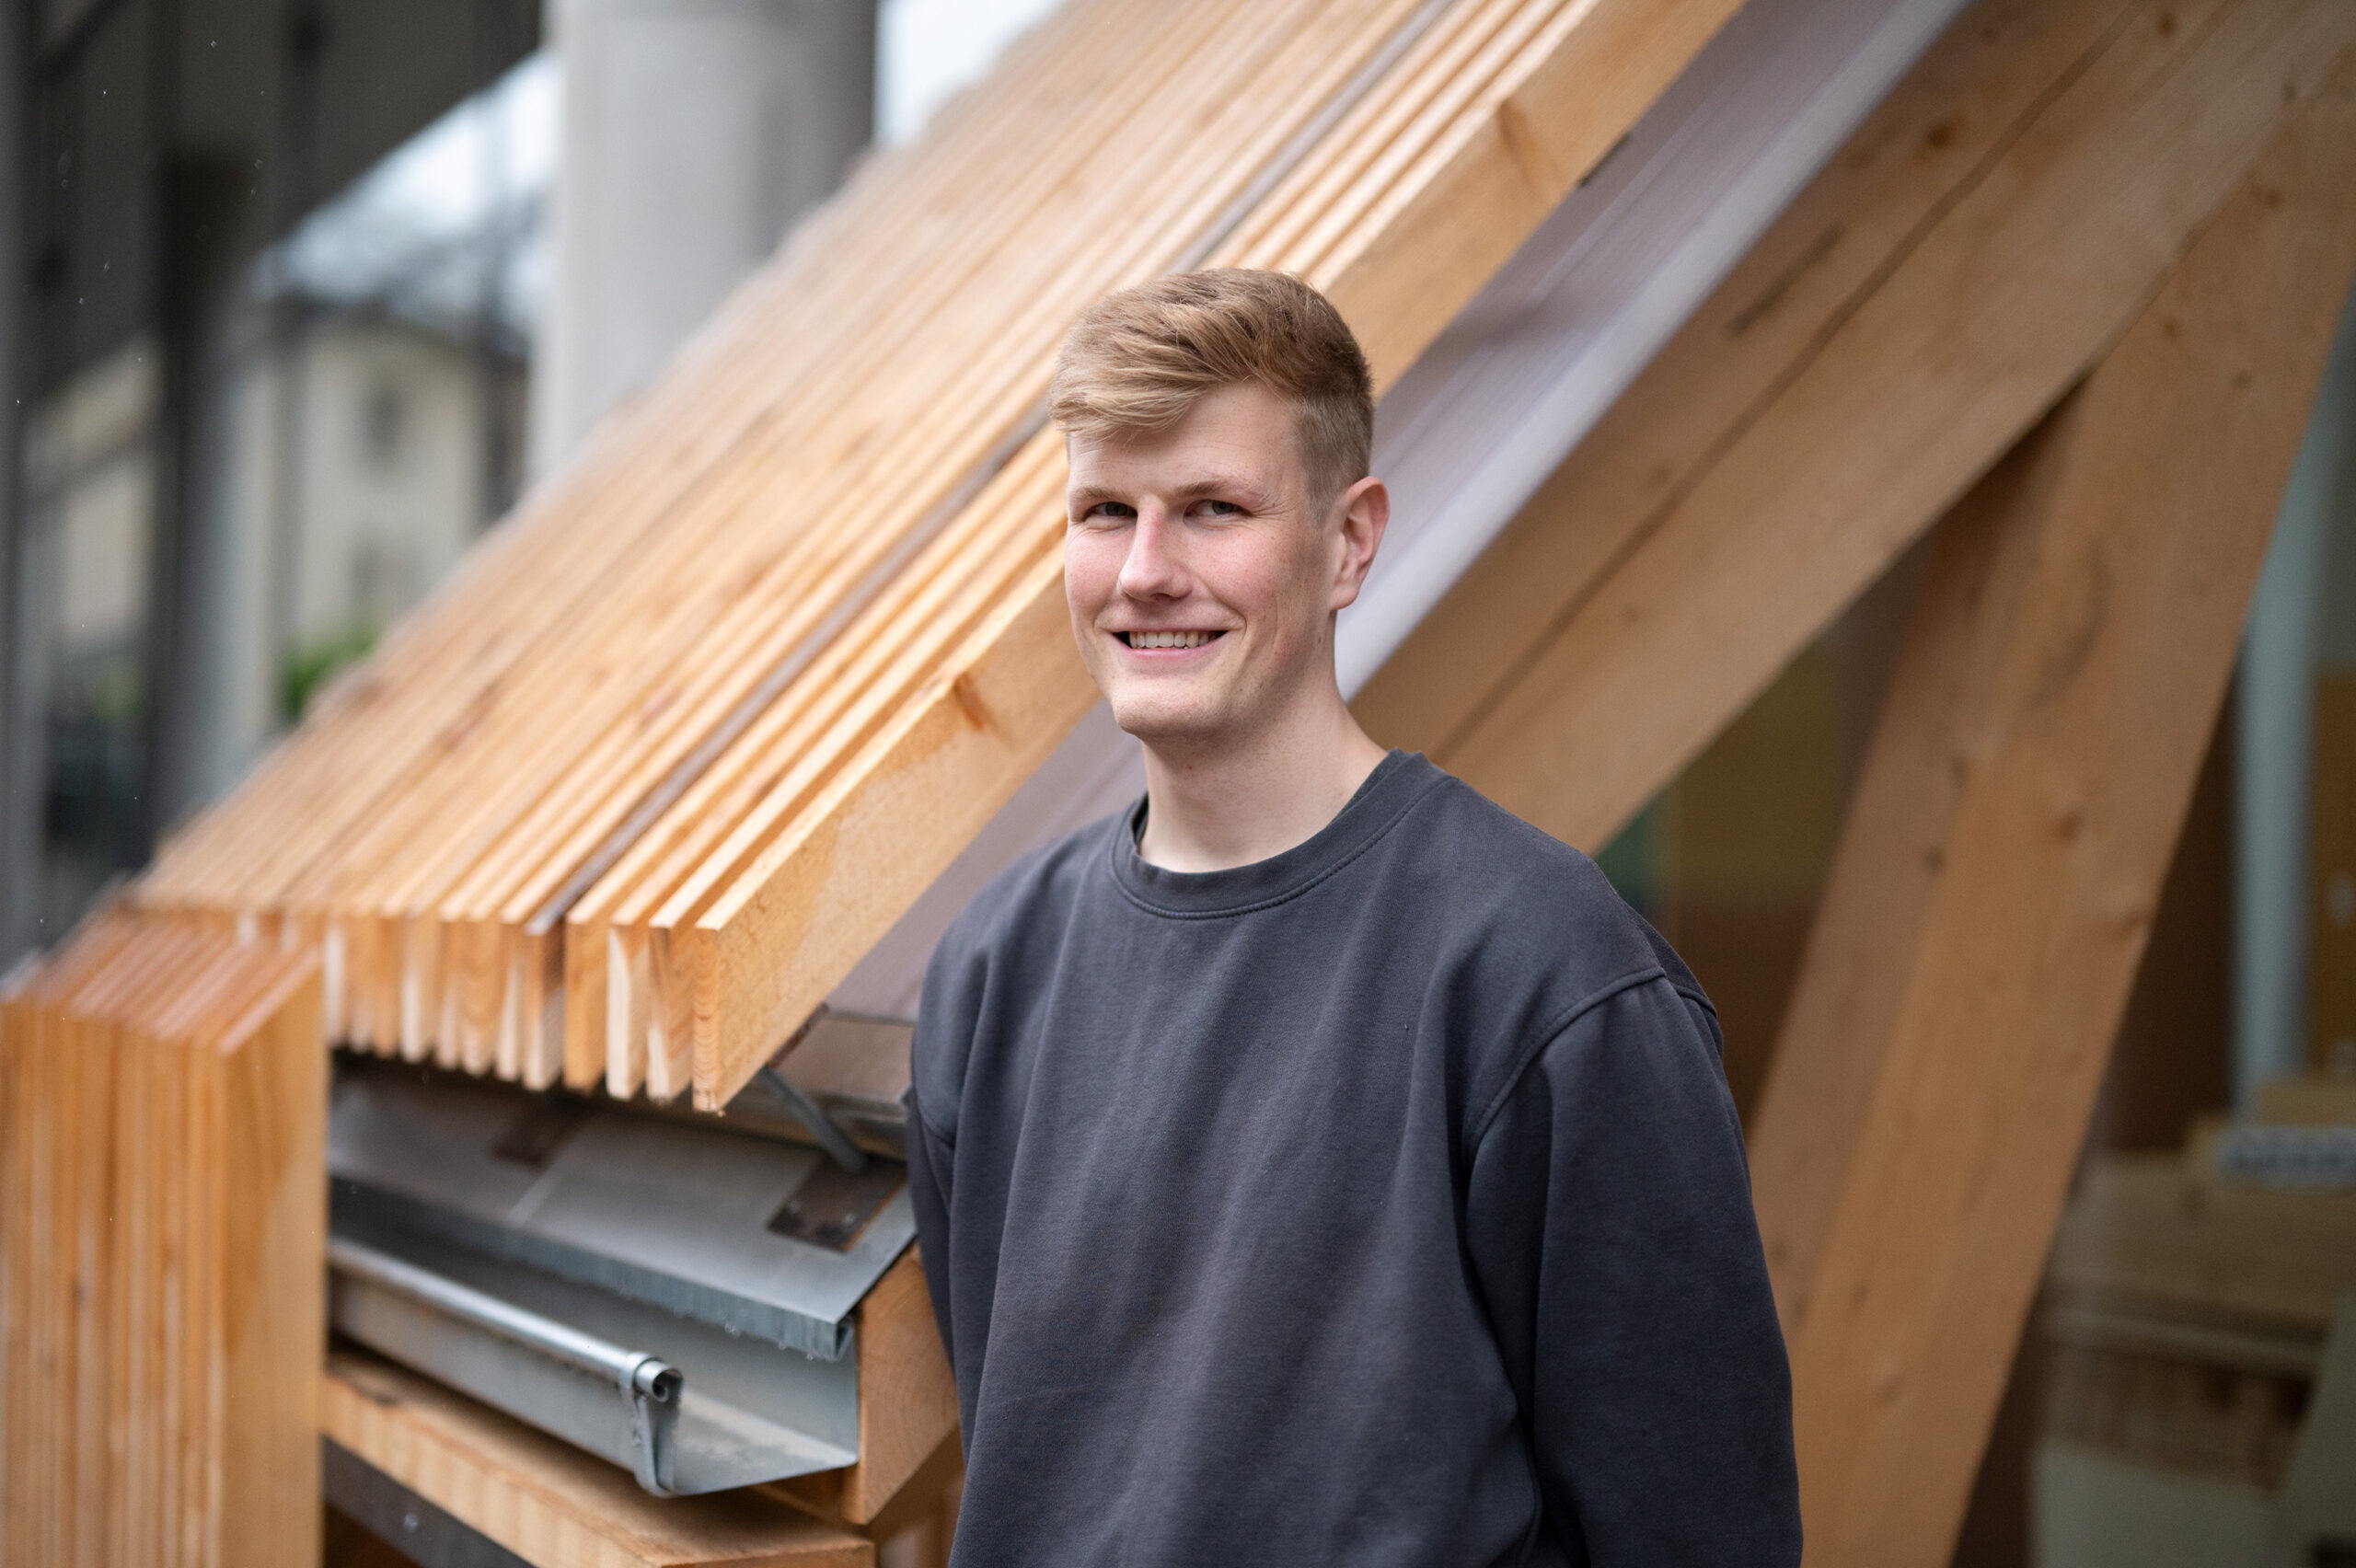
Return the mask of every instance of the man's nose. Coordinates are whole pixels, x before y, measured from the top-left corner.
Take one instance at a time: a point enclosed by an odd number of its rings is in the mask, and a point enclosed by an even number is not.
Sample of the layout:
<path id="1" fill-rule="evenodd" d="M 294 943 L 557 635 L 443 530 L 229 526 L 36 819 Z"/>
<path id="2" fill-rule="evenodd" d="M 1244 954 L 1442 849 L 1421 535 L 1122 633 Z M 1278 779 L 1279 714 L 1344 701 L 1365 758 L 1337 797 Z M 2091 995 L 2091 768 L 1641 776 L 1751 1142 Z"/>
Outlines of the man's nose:
<path id="1" fill-rule="evenodd" d="M 1180 597 L 1187 591 L 1188 582 L 1183 560 L 1183 547 L 1175 519 L 1159 508 L 1141 510 L 1132 533 L 1118 583 L 1123 595 L 1135 598 Z"/>

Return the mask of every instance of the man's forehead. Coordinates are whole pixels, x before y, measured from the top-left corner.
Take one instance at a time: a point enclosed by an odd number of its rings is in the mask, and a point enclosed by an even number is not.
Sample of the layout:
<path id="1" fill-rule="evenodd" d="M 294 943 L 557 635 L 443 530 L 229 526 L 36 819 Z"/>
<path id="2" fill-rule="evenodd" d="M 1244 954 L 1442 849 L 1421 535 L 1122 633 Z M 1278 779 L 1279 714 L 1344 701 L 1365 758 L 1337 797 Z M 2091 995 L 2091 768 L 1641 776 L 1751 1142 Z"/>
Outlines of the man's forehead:
<path id="1" fill-rule="evenodd" d="M 1261 490 L 1291 489 L 1302 471 L 1297 427 L 1284 405 L 1250 407 L 1207 398 L 1175 424 L 1158 430 L 1074 432 L 1067 440 L 1072 491 L 1145 489 L 1173 493 L 1242 487 Z"/>

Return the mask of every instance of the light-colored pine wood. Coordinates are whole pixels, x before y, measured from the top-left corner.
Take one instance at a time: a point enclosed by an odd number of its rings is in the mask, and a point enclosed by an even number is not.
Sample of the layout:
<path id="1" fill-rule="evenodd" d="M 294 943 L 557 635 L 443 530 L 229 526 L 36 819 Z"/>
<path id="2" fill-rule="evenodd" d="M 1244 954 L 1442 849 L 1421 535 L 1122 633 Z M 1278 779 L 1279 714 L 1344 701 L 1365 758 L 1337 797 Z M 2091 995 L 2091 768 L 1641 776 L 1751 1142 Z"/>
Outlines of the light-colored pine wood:
<path id="1" fill-rule="evenodd" d="M 1981 0 L 1934 45 L 1651 363 L 1530 502 L 1356 698 L 1355 713 L 1380 740 L 1443 758 L 1473 728 L 1597 583 L 1760 413 L 1877 280 L 1901 264 L 1938 215 L 1975 184 L 1987 165 L 2113 35 L 2132 0 Z"/>
<path id="2" fill-rule="evenodd" d="M 2356 263 L 2356 86 L 2346 70 L 2282 110 L 2280 135 L 2091 378 L 2057 429 L 2059 471 L 2012 523 L 2041 535 L 1993 662 L 1971 764 L 1944 843 L 1945 863 L 1911 949 L 1887 954 L 1907 975 L 1792 1348 L 1803 1497 L 1813 1561 L 1830 1564 L 1940 1563 L 1951 1549 L 2219 702 L 2269 530 Z M 1813 1134 L 1796 1110 L 1756 1130 L 1760 1145 Z"/>
<path id="3" fill-rule="evenodd" d="M 1169 268 L 1220 259 L 1298 270 L 1327 285 L 1360 326 L 1383 379 L 1392 377 L 1718 28 L 1732 0 L 1083 0 L 1036 34 L 936 137 L 877 162 L 725 310 L 640 408 L 615 419 L 370 664 L 327 693 L 313 721 L 235 798 L 172 842 L 136 894 L 145 906 L 318 945 L 327 978 L 326 1028 L 342 1043 L 521 1079 L 667 1094 L 725 1081 L 790 1032 L 797 1003 L 752 1009 L 713 991 L 723 970 L 697 946 L 811 839 L 813 822 L 867 790 L 941 691 L 973 702 L 986 639 L 1038 624 L 1059 518 L 1060 444 L 1039 431 L 1038 399 L 1065 323 L 1093 296 Z M 988 759 L 946 815 L 919 804 L 880 882 L 851 900 L 876 932 L 1072 718 L 1069 653 L 1031 638 L 1044 687 L 997 698 L 1001 719 L 1042 726 Z M 775 955 L 796 985 L 849 961 L 872 932 L 822 909 L 823 951 Z M 701 1060 L 742 1020 L 723 1066 Z"/>
<path id="4" fill-rule="evenodd" d="M 1751 368 L 1760 392 L 1697 429 L 1682 425 L 1682 386 L 1706 384 L 1717 359 L 1692 363 L 1679 391 L 1623 435 L 1660 456 L 1607 465 L 1616 482 L 1654 496 L 1634 511 L 1576 504 L 1577 491 L 1550 491 L 1554 528 L 1585 534 L 1589 575 L 1543 574 L 1524 559 L 1499 562 L 1552 587 L 1553 608 L 1491 688 L 1460 691 L 1475 720 L 1450 732 L 1435 757 L 1507 806 L 1575 844 L 1597 848 L 1756 695 L 1805 643 L 1965 490 L 2102 353 L 2265 143 L 2285 100 L 2313 97 L 2352 33 L 2347 7 L 2270 0 L 2267 5 L 2131 6 L 2059 67 L 1967 167 L 1946 167 L 1921 214 L 1852 286 L 1801 301 L 1801 284 L 1840 248 L 1805 264 L 1751 330 L 1806 302 L 1818 319 L 1790 340 L 1781 366 Z M 1397 656 L 1445 667 L 1447 649 L 1418 636 Z M 1825 233 L 1784 233 L 1802 259 Z"/>
<path id="5" fill-rule="evenodd" d="M 943 1347 L 918 1249 L 911 1246 L 872 1289 L 857 1309 L 860 1447 L 859 1462 L 841 1475 L 840 1504 L 843 1517 L 862 1527 L 878 1519 L 941 1446 L 958 1440 L 958 1394 Z"/>
<path id="6" fill-rule="evenodd" d="M 749 1492 L 658 1501 L 644 1494 L 623 1471 L 422 1378 L 363 1353 L 338 1351 L 329 1357 L 319 1396 L 323 1435 L 537 1568 L 872 1568 L 875 1549 L 865 1539 L 784 1504 Z"/>
<path id="7" fill-rule="evenodd" d="M 0 1302 L 7 1458 L 0 1514 L 0 1562 L 305 1566 L 317 1561 L 315 1370 L 323 1347 L 325 1069 L 316 963 L 307 956 L 102 914 L 6 1002 L 0 1030 L 7 1082 L 0 1238 L 8 1286 Z"/>
<path id="8" fill-rule="evenodd" d="M 1994 722 L 1992 675 L 2042 548 L 2052 488 L 2066 459 L 2078 404 L 2071 398 L 2035 429 L 1937 526 L 1911 619 L 1850 806 L 1753 1124 L 1750 1147 L 1754 1202 L 1786 1336 L 1798 1333 L 1822 1247 L 1911 972 L 1902 958 L 1915 952 L 1946 866 L 1954 821 Z"/>
<path id="9" fill-rule="evenodd" d="M 2318 1337 L 2330 1324 L 2336 1301 L 2356 1286 L 2356 1193 L 2273 1189 L 2223 1182 L 2177 1153 L 2108 1157 L 2093 1162 L 2058 1224 L 2048 1276 L 2054 1290 L 2065 1295 L 2133 1302 L 2204 1313 L 2232 1322 Z"/>
<path id="10" fill-rule="evenodd" d="M 1007 577 L 987 628 L 892 703 L 838 727 L 832 769 L 803 761 L 808 793 L 781 813 L 783 827 L 741 835 L 697 875 L 713 894 L 690 893 L 653 917 L 648 948 L 657 992 L 690 995 L 698 1101 L 721 1104 L 816 1004 L 1086 710 L 1085 687 L 1067 642 L 1055 556 L 1055 496 L 1030 499 L 1040 519 L 1036 575 Z M 1726 17 L 1725 6 L 1600 5 L 1552 11 L 1500 7 L 1478 40 L 1437 35 L 1399 68 L 1408 77 L 1461 40 L 1471 45 L 1465 64 L 1436 83 L 1403 133 L 1380 148 L 1321 222 L 1289 243 L 1243 236 L 1216 259 L 1295 271 L 1333 290 L 1365 340 L 1380 377 L 1394 376 L 1610 146 Z M 888 825 L 894 847 L 885 859 L 860 859 L 847 850 Z M 1397 311 L 1419 324 L 1388 337 L 1376 328 Z"/>

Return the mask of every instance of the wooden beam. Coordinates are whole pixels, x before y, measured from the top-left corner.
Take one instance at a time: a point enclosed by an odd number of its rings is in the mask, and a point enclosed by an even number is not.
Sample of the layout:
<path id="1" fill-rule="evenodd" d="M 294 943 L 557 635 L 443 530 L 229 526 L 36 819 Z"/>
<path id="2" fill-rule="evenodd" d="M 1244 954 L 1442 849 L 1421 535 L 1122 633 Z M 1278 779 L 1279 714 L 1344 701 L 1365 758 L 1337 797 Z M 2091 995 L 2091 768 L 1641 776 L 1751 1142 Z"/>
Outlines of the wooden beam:
<path id="1" fill-rule="evenodd" d="M 382 1359 L 341 1349 L 329 1356 L 320 1395 L 321 1434 L 464 1524 L 541 1568 L 873 1568 L 875 1550 L 866 1539 L 777 1501 L 746 1491 L 658 1500 L 640 1491 L 627 1472 Z"/>
<path id="2" fill-rule="evenodd" d="M 1420 747 L 1509 808 L 1574 843 L 1597 848 L 1764 686 L 1795 653 L 1962 494 L 2103 353 L 2266 143 L 2285 104 L 2316 95 L 2356 30 L 2347 6 L 2274 0 L 2245 5 L 1996 0 L 1967 13 L 1362 695 L 1357 711 L 1381 741 Z"/>
<path id="3" fill-rule="evenodd" d="M 1891 955 L 1914 952 L 1945 869 L 1953 824 L 1993 713 L 1991 678 L 2043 541 L 2036 522 L 2046 515 L 2079 407 L 2074 394 L 2028 434 L 1945 519 L 1929 543 L 1923 584 L 1850 804 L 1749 1140 L 1755 1204 L 1786 1338 L 1797 1335 L 1819 1259 L 1909 974 Z"/>
<path id="4" fill-rule="evenodd" d="M 1946 1562 L 2045 1255 L 2233 658 L 2257 571 L 2356 261 L 2356 89 L 2345 70 L 2286 110 L 2278 137 L 2037 447 L 1984 526 L 2027 536 L 1994 543 L 1993 592 L 1938 594 L 1906 655 L 1899 692 L 1963 687 L 1929 720 L 1956 783 L 1926 904 L 1876 943 L 1871 963 L 1904 976 L 1877 1052 L 1832 1034 L 1792 1036 L 1755 1130 L 1761 1176 L 1793 1168 L 1789 1144 L 1839 1136 L 1792 1086 L 1824 1078 L 1814 1057 L 1829 1051 L 1874 1081 L 1839 1182 L 1792 1343 L 1803 1495 L 1813 1563 L 1896 1565 Z M 1851 821 L 1860 836 L 1924 788 L 1897 759 L 1926 749 L 1894 711 L 1866 779 L 1895 799 L 1862 801 Z M 1857 972 L 1832 953 L 1833 932 L 1865 940 L 1867 921 L 1835 899 L 1814 961 Z M 1845 854 L 1841 899 L 1867 897 L 1874 871 Z M 1923 846 L 1883 839 L 1901 879 Z"/>

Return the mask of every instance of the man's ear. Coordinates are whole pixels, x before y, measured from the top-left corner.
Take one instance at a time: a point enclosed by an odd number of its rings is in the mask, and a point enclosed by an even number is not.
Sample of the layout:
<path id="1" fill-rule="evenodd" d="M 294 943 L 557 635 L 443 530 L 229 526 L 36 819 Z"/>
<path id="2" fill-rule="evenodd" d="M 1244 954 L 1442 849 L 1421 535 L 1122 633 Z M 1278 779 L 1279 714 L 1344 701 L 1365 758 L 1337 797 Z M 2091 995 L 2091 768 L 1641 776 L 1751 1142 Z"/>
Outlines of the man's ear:
<path id="1" fill-rule="evenodd" d="M 1335 612 L 1355 601 L 1376 556 L 1390 518 L 1390 502 L 1387 488 L 1380 478 L 1369 476 L 1356 482 L 1337 499 L 1340 549 L 1329 607 Z"/>

